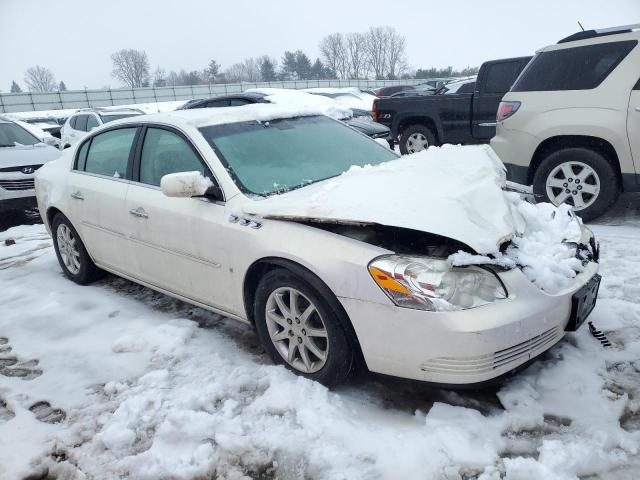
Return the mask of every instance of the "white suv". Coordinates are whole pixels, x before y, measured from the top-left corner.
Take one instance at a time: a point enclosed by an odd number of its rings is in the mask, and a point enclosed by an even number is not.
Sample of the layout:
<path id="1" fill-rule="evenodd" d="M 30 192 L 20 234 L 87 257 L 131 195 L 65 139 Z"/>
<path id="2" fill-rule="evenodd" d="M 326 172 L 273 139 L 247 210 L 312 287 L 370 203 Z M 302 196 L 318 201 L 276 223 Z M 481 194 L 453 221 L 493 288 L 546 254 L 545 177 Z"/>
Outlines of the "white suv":
<path id="1" fill-rule="evenodd" d="M 106 123 L 128 117 L 145 114 L 141 110 L 130 108 L 114 109 L 93 108 L 89 109 L 82 109 L 69 117 L 63 126 L 60 131 L 61 137 L 61 144 L 63 148 L 67 148 L 73 145 L 86 135 L 90 131 Z"/>
<path id="2" fill-rule="evenodd" d="M 569 203 L 586 221 L 599 216 L 613 204 L 621 191 L 640 191 L 640 25 L 579 32 L 539 51 L 519 77 L 500 105 L 497 117 L 497 134 L 491 141 L 491 145 L 506 165 L 510 180 L 533 186 L 538 199 L 556 204 Z"/>
<path id="3" fill-rule="evenodd" d="M 35 207 L 34 172 L 44 164 L 59 157 L 60 153 L 58 149 L 44 143 L 32 133 L 17 123 L 0 116 L 0 211 Z"/>

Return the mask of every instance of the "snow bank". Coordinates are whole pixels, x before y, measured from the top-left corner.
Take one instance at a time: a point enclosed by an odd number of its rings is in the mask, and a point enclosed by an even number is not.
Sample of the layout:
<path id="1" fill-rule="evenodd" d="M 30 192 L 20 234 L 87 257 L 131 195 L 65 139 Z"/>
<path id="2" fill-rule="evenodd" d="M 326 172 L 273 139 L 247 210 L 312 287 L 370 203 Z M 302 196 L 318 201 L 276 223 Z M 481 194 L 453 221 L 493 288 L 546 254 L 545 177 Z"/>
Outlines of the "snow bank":
<path id="1" fill-rule="evenodd" d="M 496 391 L 453 393 L 400 382 L 368 380 L 332 391 L 271 364 L 258 346 L 253 330 L 114 277 L 83 288 L 68 281 L 61 273 L 43 226 L 18 227 L 0 234 L 0 336 L 6 338 L 20 362 L 37 358 L 42 375 L 32 380 L 0 376 L 0 397 L 11 413 L 0 404 L 0 479 L 42 475 L 47 468 L 52 478 L 221 479 L 277 478 L 284 479 L 383 479 L 430 480 L 474 478 L 481 480 L 516 479 L 575 480 L 579 478 L 640 478 L 640 278 L 640 228 L 596 228 L 602 244 L 603 280 L 598 304 L 590 319 L 606 332 L 615 347 L 603 350 L 585 327 L 558 344 L 549 354 Z M 65 422 L 52 425 L 39 421 L 27 408 L 41 399 L 68 412 Z M 6 238 L 16 239 L 16 245 L 2 246 Z"/>

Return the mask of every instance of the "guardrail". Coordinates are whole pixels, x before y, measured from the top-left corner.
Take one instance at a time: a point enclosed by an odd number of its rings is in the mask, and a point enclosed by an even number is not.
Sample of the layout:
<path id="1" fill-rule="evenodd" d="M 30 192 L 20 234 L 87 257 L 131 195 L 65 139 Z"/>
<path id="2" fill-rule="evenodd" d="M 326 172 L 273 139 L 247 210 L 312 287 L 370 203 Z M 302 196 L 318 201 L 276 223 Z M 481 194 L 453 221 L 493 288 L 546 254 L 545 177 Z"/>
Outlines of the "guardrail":
<path id="1" fill-rule="evenodd" d="M 265 88 L 265 87 L 298 89 L 320 87 L 344 87 L 375 88 L 382 86 L 402 84 L 415 84 L 426 80 L 301 80 L 297 81 L 247 82 L 232 84 L 217 84 L 165 87 L 155 87 L 128 89 L 88 90 L 81 90 L 45 93 L 0 93 L 0 113 L 87 108 L 182 100 L 187 100 L 193 98 L 205 98 L 228 94 L 241 92 L 249 88 Z"/>

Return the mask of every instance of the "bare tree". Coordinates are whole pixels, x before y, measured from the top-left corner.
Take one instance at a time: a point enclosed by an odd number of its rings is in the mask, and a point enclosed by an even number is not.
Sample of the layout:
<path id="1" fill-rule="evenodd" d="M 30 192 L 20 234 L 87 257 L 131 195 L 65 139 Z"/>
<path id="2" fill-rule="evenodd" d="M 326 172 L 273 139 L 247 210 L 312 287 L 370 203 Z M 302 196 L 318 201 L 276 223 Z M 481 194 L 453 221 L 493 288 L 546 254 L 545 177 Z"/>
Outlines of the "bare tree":
<path id="1" fill-rule="evenodd" d="M 387 27 L 388 34 L 387 39 L 387 45 L 386 52 L 387 56 L 386 60 L 387 68 L 387 72 L 386 77 L 390 79 L 396 79 L 407 69 L 406 56 L 406 38 L 395 31 L 395 29 Z"/>
<path id="2" fill-rule="evenodd" d="M 346 49 L 344 35 L 341 33 L 333 33 L 323 38 L 319 44 L 319 48 L 326 66 L 339 78 L 346 78 L 348 74 L 347 50 Z"/>
<path id="3" fill-rule="evenodd" d="M 232 65 L 225 70 L 225 77 L 228 82 L 240 82 L 244 81 L 251 82 L 257 82 L 261 80 L 260 62 L 259 59 L 253 58 L 249 58 L 241 62 Z"/>
<path id="4" fill-rule="evenodd" d="M 167 78 L 166 71 L 165 69 L 161 67 L 157 67 L 153 73 L 152 84 L 155 87 L 163 87 L 167 86 Z"/>
<path id="5" fill-rule="evenodd" d="M 387 71 L 387 51 L 390 37 L 390 33 L 393 29 L 389 27 L 370 27 L 369 31 L 365 34 L 367 39 L 366 44 L 367 51 L 370 67 L 376 79 L 384 79 Z"/>
<path id="6" fill-rule="evenodd" d="M 365 77 L 368 69 L 367 60 L 367 43 L 365 34 L 361 33 L 349 33 L 345 35 L 346 51 L 346 59 L 349 78 L 358 79 Z"/>
<path id="7" fill-rule="evenodd" d="M 57 86 L 53 72 L 47 68 L 37 65 L 36 66 L 30 67 L 25 71 L 25 76 L 24 80 L 30 91 L 35 92 L 54 92 Z"/>
<path id="8" fill-rule="evenodd" d="M 136 88 L 148 85 L 149 79 L 149 73 L 150 67 L 146 52 L 133 49 L 122 49 L 112 54 L 111 58 L 113 66 L 112 76 L 131 88 Z"/>

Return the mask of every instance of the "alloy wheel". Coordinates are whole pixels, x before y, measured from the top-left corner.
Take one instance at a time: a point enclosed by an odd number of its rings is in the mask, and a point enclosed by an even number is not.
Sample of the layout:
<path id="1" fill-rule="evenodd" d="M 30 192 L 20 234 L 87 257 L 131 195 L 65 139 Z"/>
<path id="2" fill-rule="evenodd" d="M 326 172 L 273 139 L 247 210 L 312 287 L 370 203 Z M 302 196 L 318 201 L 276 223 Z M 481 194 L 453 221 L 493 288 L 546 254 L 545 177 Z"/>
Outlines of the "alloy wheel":
<path id="1" fill-rule="evenodd" d="M 566 162 L 559 165 L 552 170 L 548 176 L 546 182 L 546 192 L 548 197 L 553 204 L 557 206 L 563 203 L 571 205 L 575 211 L 586 209 L 595 202 L 599 194 L 601 182 L 597 172 L 590 166 L 581 162 Z"/>
<path id="2" fill-rule="evenodd" d="M 328 333 L 323 319 L 315 305 L 302 292 L 290 287 L 282 287 L 271 292 L 266 303 L 266 323 L 271 341 L 280 355 L 290 366 L 303 373 L 313 373 L 319 371 L 326 363 L 329 352 L 329 346 Z"/>
<path id="3" fill-rule="evenodd" d="M 77 240 L 73 232 L 66 224 L 63 223 L 58 226 L 57 233 L 57 242 L 60 255 L 65 266 L 71 274 L 76 275 L 79 273 L 81 265 L 80 262 L 80 253 L 77 246 Z"/>
<path id="4" fill-rule="evenodd" d="M 409 136 L 406 143 L 408 153 L 415 153 L 421 151 L 425 149 L 429 146 L 428 140 L 424 134 L 417 132 Z"/>

